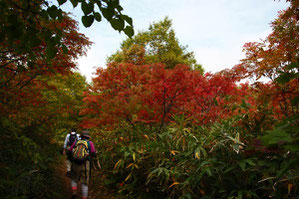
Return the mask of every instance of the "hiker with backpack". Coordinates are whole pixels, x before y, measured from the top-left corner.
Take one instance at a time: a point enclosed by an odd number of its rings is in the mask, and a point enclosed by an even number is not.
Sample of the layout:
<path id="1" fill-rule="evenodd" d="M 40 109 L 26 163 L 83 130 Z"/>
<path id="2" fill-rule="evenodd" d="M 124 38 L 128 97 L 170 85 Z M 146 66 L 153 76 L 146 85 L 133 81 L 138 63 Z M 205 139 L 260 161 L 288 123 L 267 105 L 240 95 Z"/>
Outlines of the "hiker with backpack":
<path id="1" fill-rule="evenodd" d="M 70 179 L 71 177 L 71 183 L 73 194 L 72 198 L 76 198 L 78 182 L 81 182 L 82 190 L 82 195 L 83 199 L 87 199 L 88 195 L 88 185 L 90 180 L 91 174 L 91 162 L 93 158 L 96 158 L 96 151 L 93 142 L 89 140 L 91 138 L 89 133 L 90 132 L 85 130 L 81 134 L 81 140 L 79 140 L 72 144 L 72 145 L 69 149 L 72 155 L 72 165 Z"/>
<path id="2" fill-rule="evenodd" d="M 65 139 L 63 149 L 63 155 L 65 155 L 67 151 L 73 143 L 74 143 L 79 140 L 80 140 L 80 135 L 75 132 L 77 131 L 73 128 L 72 128 L 70 133 L 68 133 Z M 69 153 L 67 153 L 66 168 L 67 166 L 67 174 L 65 175 L 69 176 L 70 174 L 72 162 L 71 163 L 71 158 Z"/>

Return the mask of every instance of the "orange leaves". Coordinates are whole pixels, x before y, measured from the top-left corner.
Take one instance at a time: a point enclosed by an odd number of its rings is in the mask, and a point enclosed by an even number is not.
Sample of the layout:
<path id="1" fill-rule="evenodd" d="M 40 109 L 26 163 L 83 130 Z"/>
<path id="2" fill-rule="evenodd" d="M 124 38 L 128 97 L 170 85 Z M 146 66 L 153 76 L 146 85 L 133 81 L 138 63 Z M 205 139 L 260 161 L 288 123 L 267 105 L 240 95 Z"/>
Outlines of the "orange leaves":
<path id="1" fill-rule="evenodd" d="M 229 116 L 233 113 L 228 105 L 233 102 L 241 102 L 239 96 L 245 95 L 246 91 L 241 95 L 239 90 L 232 80 L 225 76 L 219 74 L 202 76 L 198 71 L 191 71 L 186 65 L 178 65 L 173 69 L 165 69 L 164 64 L 138 65 L 134 65 L 130 63 L 110 63 L 106 70 L 101 68 L 97 70 L 97 77 L 93 79 L 93 85 L 85 95 L 86 108 L 80 112 L 86 116 L 86 121 L 90 118 L 99 118 L 99 125 L 105 125 L 116 126 L 124 122 L 126 122 L 132 125 L 139 122 L 163 125 L 169 122 L 172 116 L 178 114 L 184 114 L 189 117 L 193 118 L 194 122 L 201 123 L 211 122 L 221 118 Z"/>
<path id="2" fill-rule="evenodd" d="M 298 96 L 299 90 L 298 78 L 294 78 L 292 81 L 288 82 L 283 85 L 279 83 L 276 78 L 280 77 L 283 80 L 282 74 L 290 74 L 294 75 L 298 74 L 298 58 L 299 44 L 298 46 L 299 33 L 298 18 L 295 3 L 291 3 L 291 6 L 285 11 L 279 13 L 279 17 L 271 24 L 272 28 L 272 33 L 264 40 L 260 42 L 249 42 L 242 47 L 246 57 L 237 65 L 231 70 L 222 71 L 222 74 L 238 81 L 247 78 L 255 81 L 251 86 L 246 88 L 248 94 L 250 93 L 245 100 L 252 105 L 246 110 L 248 114 L 249 120 L 252 124 L 257 121 L 270 123 L 264 125 L 271 128 L 271 122 L 266 121 L 274 118 L 279 120 L 285 117 L 289 117 L 298 113 L 298 108 L 291 103 L 292 99 Z M 259 78 L 270 80 L 268 83 L 257 82 Z"/>
<path id="3" fill-rule="evenodd" d="M 173 183 L 168 187 L 170 188 L 176 185 L 177 185 L 181 184 L 179 182 L 175 182 Z"/>
<path id="4" fill-rule="evenodd" d="M 264 41 L 260 42 L 251 42 L 244 44 L 243 49 L 246 55 L 245 59 L 241 60 L 241 64 L 234 67 L 230 74 L 237 74 L 240 78 L 255 77 L 258 79 L 262 77 L 266 77 L 272 80 L 278 75 L 278 71 L 283 71 L 287 70 L 286 67 L 289 64 L 297 61 L 299 46 L 298 48 L 299 29 L 297 19 L 296 5 L 292 5 L 285 11 L 281 12 L 279 16 L 272 24 L 272 32 Z"/>
<path id="5" fill-rule="evenodd" d="M 46 49 L 49 47 L 49 41 L 43 41 L 33 46 L 27 46 L 26 51 L 18 51 L 18 46 L 10 47 L 5 44 L 5 41 L 1 42 L 2 50 L 0 64 L 0 74 L 1 78 L 0 85 L 0 93 L 1 97 L 0 102 L 0 109 L 3 111 L 2 114 L 7 115 L 14 112 L 19 112 L 24 119 L 25 122 L 29 121 L 29 117 L 33 118 L 34 116 L 38 117 L 42 113 L 51 118 L 58 112 L 70 113 L 71 104 L 67 104 L 54 110 L 52 112 L 41 111 L 41 107 L 45 107 L 49 104 L 54 105 L 55 97 L 50 95 L 50 93 L 56 93 L 60 96 L 58 86 L 57 87 L 48 83 L 46 79 L 52 77 L 57 73 L 62 75 L 67 76 L 72 74 L 71 70 L 75 68 L 76 64 L 74 61 L 77 57 L 85 54 L 86 50 L 92 43 L 82 34 L 77 32 L 78 28 L 76 21 L 64 15 L 62 20 L 48 21 L 45 23 L 41 20 L 42 25 L 54 32 L 59 32 L 61 37 L 61 44 L 68 48 L 68 53 L 65 53 L 63 47 L 53 46 L 57 51 L 54 59 L 50 62 L 46 59 L 47 55 Z M 39 34 L 34 35 L 39 39 L 45 38 Z M 58 39 L 53 35 L 53 39 Z M 34 55 L 34 59 L 30 55 L 30 54 Z M 52 101 L 47 101 L 50 97 Z M 71 80 L 75 82 L 77 80 Z"/>
<path id="6" fill-rule="evenodd" d="M 170 154 L 175 155 L 178 153 L 179 153 L 179 151 L 173 150 L 172 151 L 171 149 Z"/>
<path id="7" fill-rule="evenodd" d="M 98 68 L 97 73 L 97 77 L 93 79 L 94 85 L 89 89 L 93 92 L 85 93 L 84 101 L 86 102 L 86 108 L 81 112 L 90 116 L 99 117 L 101 122 L 99 124 L 105 125 L 108 124 L 118 124 L 124 121 L 132 122 L 137 119 L 133 117 L 141 110 L 144 109 L 140 100 L 140 96 L 143 96 L 144 88 L 143 89 L 144 84 L 143 83 L 146 78 L 145 75 L 148 70 L 149 66 L 138 66 L 131 64 L 127 64 L 125 63 L 116 65 L 114 62 L 105 69 Z M 86 120 L 90 120 L 87 117 Z"/>

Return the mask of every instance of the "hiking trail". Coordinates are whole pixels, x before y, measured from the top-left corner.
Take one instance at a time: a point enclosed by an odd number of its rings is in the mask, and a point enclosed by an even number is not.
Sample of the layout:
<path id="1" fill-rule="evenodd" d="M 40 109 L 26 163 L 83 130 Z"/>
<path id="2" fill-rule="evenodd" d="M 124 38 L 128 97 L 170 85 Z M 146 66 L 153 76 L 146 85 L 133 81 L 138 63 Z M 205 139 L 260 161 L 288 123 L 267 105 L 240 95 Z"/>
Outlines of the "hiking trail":
<path id="1" fill-rule="evenodd" d="M 92 174 L 91 182 L 89 185 L 89 189 L 88 198 L 91 199 L 100 199 L 98 198 L 105 199 L 121 199 L 117 197 L 116 197 L 112 190 L 107 189 L 102 183 L 104 183 L 102 181 L 95 184 L 95 178 L 99 177 L 102 175 L 100 171 L 94 171 L 93 169 Z M 62 184 L 61 186 L 65 191 L 65 192 L 62 196 L 67 198 L 71 198 L 72 194 L 71 183 L 70 179 L 66 176 L 66 170 L 65 157 L 63 157 L 61 161 L 61 165 L 60 163 L 57 168 L 57 173 L 61 176 L 62 180 Z M 78 186 L 78 190 L 77 199 L 81 198 L 81 185 Z"/>

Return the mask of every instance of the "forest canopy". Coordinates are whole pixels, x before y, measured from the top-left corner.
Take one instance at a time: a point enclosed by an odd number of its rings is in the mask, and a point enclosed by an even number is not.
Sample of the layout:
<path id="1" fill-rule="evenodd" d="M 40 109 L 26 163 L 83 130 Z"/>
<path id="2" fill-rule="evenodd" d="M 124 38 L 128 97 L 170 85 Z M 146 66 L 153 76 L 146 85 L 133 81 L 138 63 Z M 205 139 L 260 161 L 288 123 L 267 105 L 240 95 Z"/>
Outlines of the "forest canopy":
<path id="1" fill-rule="evenodd" d="M 204 73 L 202 66 L 196 62 L 193 52 L 188 52 L 187 47 L 179 43 L 169 17 L 151 24 L 148 30 L 139 32 L 134 36 L 132 20 L 129 16 L 122 14 L 122 8 L 118 0 L 70 0 L 73 7 L 81 6 L 83 26 L 88 27 L 105 17 L 116 31 L 124 32 L 129 38 L 123 41 L 120 49 L 108 58 L 106 67 L 97 69 L 91 83 L 87 83 L 85 77 L 78 72 L 76 60 L 87 53 L 93 42 L 78 30 L 78 23 L 59 7 L 68 0 L 58 0 L 57 6 L 48 1 L 31 1 L 5 0 L 0 2 L 0 77 L 0 198 L 68 198 L 69 194 L 64 165 L 65 157 L 60 154 L 65 136 L 73 129 L 80 133 L 88 128 L 97 151 L 97 159 L 103 167 L 99 170 L 92 170 L 91 193 L 93 198 L 100 198 L 106 190 L 115 197 L 128 198 L 194 199 L 201 198 L 237 199 L 248 198 L 287 198 L 294 199 L 298 197 L 298 166 L 299 161 L 298 134 L 298 98 L 299 94 L 298 63 L 298 1 L 290 1 L 290 6 L 271 23 L 272 31 L 263 41 L 244 43 L 245 57 L 232 68 L 214 73 Z M 254 82 L 239 83 L 250 77 Z M 259 80 L 267 78 L 267 82 Z"/>

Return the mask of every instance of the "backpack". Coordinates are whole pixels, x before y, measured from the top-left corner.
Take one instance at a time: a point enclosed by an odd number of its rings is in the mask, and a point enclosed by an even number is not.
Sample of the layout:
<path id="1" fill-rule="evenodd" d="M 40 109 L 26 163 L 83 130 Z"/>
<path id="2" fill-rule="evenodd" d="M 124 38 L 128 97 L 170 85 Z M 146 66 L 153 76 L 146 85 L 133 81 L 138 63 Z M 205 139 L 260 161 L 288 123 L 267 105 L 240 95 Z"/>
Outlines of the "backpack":
<path id="1" fill-rule="evenodd" d="M 71 146 L 74 142 L 78 140 L 76 132 L 75 134 L 70 134 L 68 142 L 68 145 Z"/>
<path id="2" fill-rule="evenodd" d="M 75 145 L 72 152 L 72 158 L 74 162 L 79 163 L 77 164 L 83 163 L 88 159 L 89 155 L 89 150 L 90 146 L 89 145 L 89 141 L 83 140 L 79 140 Z"/>

